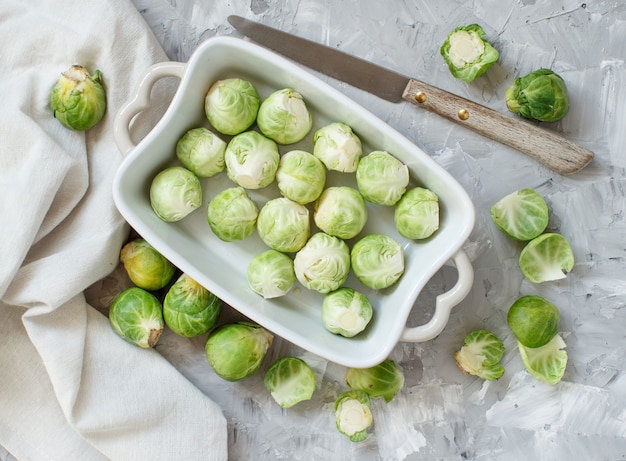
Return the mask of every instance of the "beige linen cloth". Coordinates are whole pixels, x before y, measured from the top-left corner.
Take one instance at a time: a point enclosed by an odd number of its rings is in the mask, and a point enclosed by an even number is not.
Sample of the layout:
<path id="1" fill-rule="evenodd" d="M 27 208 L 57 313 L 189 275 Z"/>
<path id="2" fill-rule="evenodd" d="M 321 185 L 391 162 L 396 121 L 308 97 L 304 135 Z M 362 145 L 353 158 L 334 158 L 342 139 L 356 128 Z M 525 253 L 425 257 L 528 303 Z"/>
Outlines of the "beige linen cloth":
<path id="1" fill-rule="evenodd" d="M 20 460 L 222 460 L 227 458 L 226 422 L 220 408 L 191 384 L 154 350 L 144 350 L 126 343 L 113 332 L 106 317 L 86 303 L 83 290 L 115 269 L 128 228 L 114 206 L 111 189 L 112 179 L 121 159 L 112 137 L 113 118 L 149 65 L 167 58 L 141 16 L 128 0 L 1 0 L 0 5 L 0 247 L 0 444 Z M 48 106 L 48 93 L 60 74 L 73 64 L 85 65 L 92 73 L 97 67 L 102 71 L 108 98 L 107 114 L 100 124 L 87 132 L 71 132 L 53 118 Z"/>

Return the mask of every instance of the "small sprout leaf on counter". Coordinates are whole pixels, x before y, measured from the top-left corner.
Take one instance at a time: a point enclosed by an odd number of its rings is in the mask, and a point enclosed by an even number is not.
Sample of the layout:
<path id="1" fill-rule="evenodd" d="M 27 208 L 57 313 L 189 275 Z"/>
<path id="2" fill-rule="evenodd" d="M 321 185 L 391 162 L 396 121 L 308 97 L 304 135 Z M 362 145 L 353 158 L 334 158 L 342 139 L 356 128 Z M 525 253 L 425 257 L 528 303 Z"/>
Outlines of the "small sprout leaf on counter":
<path id="1" fill-rule="evenodd" d="M 346 373 L 345 378 L 346 384 L 353 390 L 365 391 L 371 398 L 383 398 L 387 403 L 391 401 L 404 385 L 405 380 L 403 372 L 392 359 L 387 359 L 377 365 L 369 368 L 349 368 Z"/>
<path id="2" fill-rule="evenodd" d="M 491 218 L 500 231 L 512 238 L 522 241 L 529 241 L 538 236 L 546 229 L 549 219 L 549 212 L 547 204 L 541 195 L 534 190 L 529 188 L 523 188 L 507 195 L 491 206 L 490 211 Z"/>
<path id="3" fill-rule="evenodd" d="M 527 243 L 520 253 L 519 260 L 519 265 L 522 272 L 529 281 L 536 283 L 564 279 L 573 268 L 575 260 L 572 249 L 567 239 L 561 235 L 556 233 L 545 233 Z"/>
<path id="4" fill-rule="evenodd" d="M 300 402 L 311 399 L 316 387 L 316 376 L 312 368 L 303 360 L 296 357 L 286 356 L 273 363 L 266 372 L 264 376 L 264 386 L 270 393 L 273 399 L 283 408 L 290 408 Z"/>
<path id="5" fill-rule="evenodd" d="M 474 375 L 486 380 L 495 380 L 501 377 L 504 373 L 504 368 L 500 362 L 502 360 L 505 350 L 504 345 L 501 339 L 491 332 L 483 329 L 479 329 L 471 332 L 466 335 L 462 348 L 455 353 L 455 360 L 460 369 L 465 373 L 470 375 Z"/>

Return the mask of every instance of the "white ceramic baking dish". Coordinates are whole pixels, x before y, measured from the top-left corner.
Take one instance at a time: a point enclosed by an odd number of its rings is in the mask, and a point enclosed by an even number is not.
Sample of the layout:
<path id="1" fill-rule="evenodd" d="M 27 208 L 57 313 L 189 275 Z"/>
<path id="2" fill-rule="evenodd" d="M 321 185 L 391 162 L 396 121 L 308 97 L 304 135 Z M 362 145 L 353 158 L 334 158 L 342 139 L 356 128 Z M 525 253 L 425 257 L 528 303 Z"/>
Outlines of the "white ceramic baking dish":
<path id="1" fill-rule="evenodd" d="M 231 37 L 216 37 L 201 43 L 187 63 L 163 62 L 148 68 L 131 98 L 115 117 L 115 141 L 125 157 L 114 179 L 113 192 L 115 202 L 121 214 L 136 231 L 174 264 L 245 316 L 285 339 L 328 360 L 350 367 L 363 368 L 376 365 L 387 358 L 398 341 L 419 342 L 430 340 L 440 334 L 448 321 L 451 309 L 469 293 L 473 282 L 473 268 L 462 247 L 474 226 L 475 212 L 471 200 L 457 181 L 418 147 L 371 113 L 296 64 L 248 41 Z M 209 125 L 204 114 L 204 97 L 213 81 L 235 76 L 254 82 L 262 98 L 277 89 L 291 87 L 302 94 L 314 118 L 314 126 L 309 136 L 299 144 L 279 147 L 282 153 L 297 147 L 311 151 L 313 131 L 327 123 L 341 121 L 350 125 L 362 140 L 365 154 L 373 150 L 386 150 L 409 166 L 413 183 L 429 188 L 439 196 L 441 212 L 440 228 L 432 238 L 421 242 L 408 240 L 398 234 L 393 225 L 393 208 L 370 206 L 370 217 L 363 233 L 380 232 L 392 236 L 402 244 L 405 254 L 405 273 L 394 287 L 378 292 L 366 289 L 352 275 L 346 284 L 362 291 L 370 298 L 375 310 L 373 319 L 366 331 L 352 338 L 333 335 L 324 329 L 320 316 L 323 295 L 300 286 L 281 298 L 266 301 L 248 287 L 245 273 L 249 262 L 254 255 L 267 249 L 256 234 L 242 242 L 223 243 L 210 231 L 206 216 L 206 204 L 217 192 L 233 185 L 224 174 L 203 180 L 204 202 L 202 207 L 178 223 L 164 223 L 152 211 L 149 200 L 149 187 L 152 179 L 161 169 L 177 163 L 175 152 L 176 141 L 189 129 Z M 152 131 L 135 146 L 131 140 L 129 128 L 135 115 L 150 108 L 150 92 L 155 82 L 166 77 L 178 77 L 180 82 L 170 106 Z M 439 295 L 431 319 L 423 325 L 409 328 L 405 323 L 424 285 L 448 262 L 454 262 L 459 278 L 450 290 Z M 249 192 L 258 205 L 279 194 L 274 186 Z M 328 186 L 339 179 L 329 174 Z"/>

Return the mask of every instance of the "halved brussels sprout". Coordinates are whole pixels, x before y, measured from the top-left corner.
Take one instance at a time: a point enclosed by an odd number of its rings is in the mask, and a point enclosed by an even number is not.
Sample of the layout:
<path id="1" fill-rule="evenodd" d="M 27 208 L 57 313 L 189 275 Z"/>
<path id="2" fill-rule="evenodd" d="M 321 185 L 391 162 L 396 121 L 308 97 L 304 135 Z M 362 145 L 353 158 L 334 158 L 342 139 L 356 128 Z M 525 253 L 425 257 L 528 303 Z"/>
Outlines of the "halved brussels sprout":
<path id="1" fill-rule="evenodd" d="M 261 104 L 257 118 L 257 124 L 261 132 L 269 138 L 280 144 L 292 144 L 301 140 L 308 134 L 312 127 L 312 117 L 301 94 L 289 88 L 285 88 L 274 92 L 267 97 Z"/>
<path id="2" fill-rule="evenodd" d="M 451 73 L 454 77 L 459 78 L 467 82 L 471 82 L 488 70 L 499 59 L 499 53 L 488 41 L 484 39 L 485 33 L 481 26 L 475 24 L 457 27 L 454 31 L 450 33 L 441 47 L 440 52 L 448 66 Z"/>
<path id="3" fill-rule="evenodd" d="M 247 131 L 232 138 L 228 144 L 225 153 L 225 160 L 228 177 L 237 184 L 247 189 L 259 189 L 267 186 L 273 182 L 278 168 L 280 157 L 276 143 L 255 131 Z"/>
<path id="4" fill-rule="evenodd" d="M 568 359 L 567 351 L 561 350 L 567 346 L 561 336 L 557 334 L 546 345 L 536 348 L 530 348 L 525 346 L 518 342 L 518 346 L 523 363 L 527 371 L 537 380 L 550 384 L 557 384 L 562 378 L 564 374 Z"/>
<path id="5" fill-rule="evenodd" d="M 260 105 L 260 97 L 255 87 L 251 82 L 236 77 L 215 81 L 208 91 L 205 100 L 205 113 L 212 126 L 221 133 L 229 135 L 236 135 L 245 131 L 255 122 Z"/>
<path id="6" fill-rule="evenodd" d="M 399 200 L 394 211 L 394 223 L 396 228 L 401 235 L 410 239 L 424 239 L 429 237 L 435 233 L 439 228 L 439 200 L 437 195 L 433 192 L 427 189 L 419 187 L 415 187 L 407 191 Z"/>
<path id="7" fill-rule="evenodd" d="M 273 399 L 283 408 L 290 408 L 300 402 L 311 399 L 316 387 L 316 376 L 312 368 L 302 359 L 295 357 L 288 356 L 279 359 L 271 365 L 265 374 L 264 379 L 264 386 L 270 393 Z"/>
<path id="8" fill-rule="evenodd" d="M 222 302 L 219 298 L 202 286 L 189 276 L 183 273 L 167 292 L 163 302 L 163 314 L 166 325 L 177 334 L 189 338 L 201 335 L 209 331 L 218 321 L 222 307 Z"/>
<path id="9" fill-rule="evenodd" d="M 164 323 L 161 303 L 154 295 L 139 287 L 131 287 L 120 293 L 113 301 L 109 310 L 109 321 L 114 331 L 126 341 L 143 348 L 150 348 L 156 345 L 164 329 Z"/>
<path id="10" fill-rule="evenodd" d="M 565 278 L 569 272 L 573 269 L 574 263 L 574 255 L 569 243 L 566 238 L 559 234 L 553 233 L 547 233 L 539 236 L 527 243 L 520 253 L 519 264 L 521 271 L 528 280 L 534 283 L 541 283 L 547 281 L 552 281 Z"/>
<path id="11" fill-rule="evenodd" d="M 353 188 L 348 186 L 335 186 L 325 189 L 315 203 L 314 208 L 314 221 L 318 228 L 327 234 L 344 239 L 351 239 L 361 232 L 367 222 L 368 214 L 368 210 L 365 201 L 360 192 Z"/>
<path id="12" fill-rule="evenodd" d="M 350 270 L 350 252 L 346 243 L 341 239 L 329 235 L 322 232 L 318 232 L 311 236 L 303 248 L 296 253 L 294 260 L 294 268 L 298 281 L 307 288 L 324 294 L 337 289 L 346 281 Z"/>
<path id="13" fill-rule="evenodd" d="M 267 201 L 260 211 L 257 222 L 257 230 L 260 237 L 269 248 L 286 253 L 295 252 L 301 249 L 305 244 L 310 235 L 310 225 L 309 212 L 307 208 L 285 197 L 280 197 Z"/>
<path id="14" fill-rule="evenodd" d="M 286 295 L 291 289 L 296 281 L 293 260 L 287 255 L 278 251 L 270 249 L 253 257 L 248 266 L 247 271 L 247 281 L 252 290 L 266 299 L 280 297 Z"/>
<path id="15" fill-rule="evenodd" d="M 202 200 L 202 189 L 201 184 L 197 176 L 187 169 L 180 166 L 176 166 L 167 168 L 156 175 L 151 183 L 150 192 L 150 200 L 151 206 L 156 215 L 162 220 L 166 222 L 174 222 L 179 221 L 201 206 Z"/>
<path id="16" fill-rule="evenodd" d="M 211 229 L 217 237 L 226 242 L 243 240 L 250 236 L 255 230 L 259 211 L 257 206 L 242 187 L 232 187 L 224 190 L 216 195 L 209 203 L 207 209 L 207 218 Z"/>
<path id="17" fill-rule="evenodd" d="M 542 68 L 530 73 L 523 77 L 515 79 L 513 84 L 506 90 L 505 99 L 507 107 L 510 111 L 527 119 L 548 122 L 555 122 L 561 120 L 569 111 L 570 104 L 566 85 L 562 77 L 551 70 Z"/>
<path id="18" fill-rule="evenodd" d="M 237 381 L 245 379 L 253 375 L 259 368 L 267 352 L 273 341 L 273 335 L 260 326 L 247 322 L 239 322 L 220 326 L 209 334 L 205 348 L 207 359 L 209 363 L 218 376 L 229 381 Z"/>
<path id="19" fill-rule="evenodd" d="M 52 89 L 49 96 L 49 103 L 55 118 L 61 122 L 67 128 L 80 131 L 86 130 L 96 125 L 102 118 L 106 109 L 106 95 L 102 83 L 102 73 L 97 69 L 92 76 L 85 67 L 78 65 L 73 65 L 66 71 L 62 73 L 59 79 Z"/>
<path id="20" fill-rule="evenodd" d="M 321 194 L 325 184 L 326 178 L 326 169 L 321 161 L 312 154 L 308 152 L 299 150 L 293 150 L 282 155 L 280 161 L 276 175 L 277 185 L 282 195 L 300 204 L 304 205 L 315 201 Z"/>
<path id="21" fill-rule="evenodd" d="M 505 351 L 504 345 L 501 339 L 491 332 L 486 330 L 481 329 L 470 332 L 466 336 L 462 348 L 455 353 L 455 360 L 460 369 L 465 373 L 470 375 L 474 375 L 486 380 L 494 380 L 500 378 L 504 372 L 504 368 L 500 363 Z"/>
<path id="22" fill-rule="evenodd" d="M 342 287 L 326 294 L 323 300 L 321 317 L 324 326 L 329 332 L 346 337 L 352 337 L 365 330 L 373 315 L 373 308 L 368 298 L 363 294 L 349 287 Z"/>
<path id="23" fill-rule="evenodd" d="M 166 286 L 172 278 L 176 270 L 175 266 L 155 249 L 148 242 L 143 239 L 134 239 L 123 246 L 120 253 L 120 259 L 131 281 L 138 287 L 148 290 L 158 290 Z"/>
<path id="24" fill-rule="evenodd" d="M 549 301 L 539 296 L 528 295 L 520 298 L 513 303 L 509 309 L 507 316 L 507 320 L 508 324 L 518 341 L 526 347 L 535 348 L 543 346 L 552 340 L 557 333 L 560 320 L 560 315 L 556 306 Z"/>
<path id="25" fill-rule="evenodd" d="M 373 423 L 373 416 L 370 407 L 370 400 L 369 396 L 366 392 L 359 390 L 352 390 L 339 394 L 335 402 L 335 406 L 336 426 L 339 432 L 347 436 L 353 442 L 360 442 L 366 439 L 368 434 L 367 430 Z"/>
<path id="26" fill-rule="evenodd" d="M 367 201 L 377 204 L 390 206 L 395 205 L 405 192 L 409 181 L 409 168 L 391 154 L 385 151 L 375 151 L 361 158 L 357 167 L 356 174 L 357 187 L 360 192 Z"/>
<path id="27" fill-rule="evenodd" d="M 401 389 L 404 385 L 404 374 L 394 361 L 390 359 L 386 359 L 381 363 L 373 367 L 363 369 L 353 368 L 349 368 L 346 373 L 345 378 L 346 384 L 353 390 L 360 390 L 365 392 L 372 398 L 384 398 L 385 402 L 390 402 Z"/>
<path id="28" fill-rule="evenodd" d="M 225 142 L 215 134 L 208 129 L 203 127 L 189 129 L 178 141 L 176 147 L 176 153 L 177 157 L 185 167 L 199 177 L 211 177 L 223 171 L 225 167 L 225 162 L 224 158 L 226 146 Z"/>
<path id="29" fill-rule="evenodd" d="M 357 241 L 354 245 L 351 252 L 351 266 L 354 273 L 361 283 L 370 288 L 378 290 L 386 288 L 391 286 L 397 282 L 404 272 L 404 256 L 402 248 L 400 244 L 390 237 L 382 234 L 370 234 Z"/>
<path id="30" fill-rule="evenodd" d="M 534 190 L 529 188 L 524 188 L 507 195 L 494 204 L 490 209 L 491 218 L 499 229 L 508 236 L 521 241 L 528 241 L 538 236 L 546 229 L 549 219 L 549 212 L 547 204 L 541 195 Z"/>
<path id="31" fill-rule="evenodd" d="M 355 134 L 350 126 L 340 122 L 335 122 L 318 129 L 313 136 L 314 146 L 313 155 L 318 158 L 323 162 L 327 169 L 341 172 L 352 173 L 356 171 L 362 152 L 362 144 L 360 138 Z"/>

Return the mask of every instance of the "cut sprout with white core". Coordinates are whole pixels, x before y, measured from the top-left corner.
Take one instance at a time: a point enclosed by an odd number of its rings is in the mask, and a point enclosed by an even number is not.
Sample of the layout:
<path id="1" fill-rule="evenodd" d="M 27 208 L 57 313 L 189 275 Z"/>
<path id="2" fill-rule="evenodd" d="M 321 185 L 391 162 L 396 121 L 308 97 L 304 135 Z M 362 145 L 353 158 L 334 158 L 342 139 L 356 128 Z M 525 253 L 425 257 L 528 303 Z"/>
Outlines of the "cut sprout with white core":
<path id="1" fill-rule="evenodd" d="M 371 303 L 365 295 L 349 287 L 342 287 L 327 294 L 324 298 L 322 305 L 322 320 L 326 329 L 332 333 L 341 335 L 345 337 L 352 337 L 363 331 L 369 323 L 373 315 L 373 309 Z"/>

